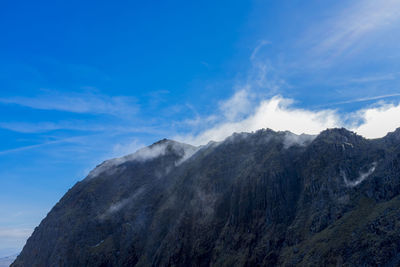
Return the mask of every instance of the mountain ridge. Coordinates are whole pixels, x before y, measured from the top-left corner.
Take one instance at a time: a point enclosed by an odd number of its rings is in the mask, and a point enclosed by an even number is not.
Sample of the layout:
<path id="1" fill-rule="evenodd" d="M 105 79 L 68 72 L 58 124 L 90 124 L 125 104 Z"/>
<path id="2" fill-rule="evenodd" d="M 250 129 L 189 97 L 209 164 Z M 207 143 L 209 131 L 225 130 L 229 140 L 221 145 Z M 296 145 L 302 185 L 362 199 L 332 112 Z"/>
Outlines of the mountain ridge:
<path id="1" fill-rule="evenodd" d="M 300 135 L 263 129 L 252 133 L 236 133 L 221 142 L 195 147 L 165 139 L 159 141 L 150 146 L 107 165 L 105 169 L 93 173 L 70 189 L 35 230 L 22 251 L 12 266 L 24 266 L 28 262 L 33 266 L 149 266 L 207 266 L 214 265 L 221 266 L 280 265 L 289 266 L 330 265 L 369 266 L 387 264 L 394 266 L 400 262 L 396 256 L 400 251 L 399 223 L 400 199 L 400 128 L 380 139 L 367 139 L 342 128 L 325 130 L 317 136 Z"/>

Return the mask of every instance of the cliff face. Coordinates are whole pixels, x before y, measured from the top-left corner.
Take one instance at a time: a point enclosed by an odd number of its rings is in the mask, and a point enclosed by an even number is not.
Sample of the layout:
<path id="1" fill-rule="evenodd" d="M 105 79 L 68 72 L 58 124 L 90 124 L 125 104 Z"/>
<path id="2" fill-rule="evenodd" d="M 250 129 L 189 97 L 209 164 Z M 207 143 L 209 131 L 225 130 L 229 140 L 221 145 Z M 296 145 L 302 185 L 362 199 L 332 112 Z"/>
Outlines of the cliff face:
<path id="1" fill-rule="evenodd" d="M 331 129 L 315 137 L 268 130 L 233 135 L 221 143 L 212 143 L 198 148 L 168 140 L 163 140 L 124 158 L 107 161 L 100 165 L 65 194 L 36 229 L 12 266 L 235 266 L 279 265 L 318 266 L 331 265 L 372 266 L 381 265 L 396 266 L 400 264 L 400 141 L 400 129 L 380 139 L 368 140 L 344 129 Z"/>

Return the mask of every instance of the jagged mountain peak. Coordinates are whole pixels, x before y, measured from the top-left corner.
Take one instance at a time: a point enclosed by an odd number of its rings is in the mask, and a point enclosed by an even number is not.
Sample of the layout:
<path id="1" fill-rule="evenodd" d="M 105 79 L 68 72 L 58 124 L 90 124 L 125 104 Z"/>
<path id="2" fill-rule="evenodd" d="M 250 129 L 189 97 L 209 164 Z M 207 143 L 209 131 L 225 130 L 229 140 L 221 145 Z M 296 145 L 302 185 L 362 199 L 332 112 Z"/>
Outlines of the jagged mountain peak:
<path id="1" fill-rule="evenodd" d="M 188 144 L 169 139 L 165 138 L 163 139 L 158 141 L 154 143 L 147 148 L 152 149 L 159 149 L 161 150 L 166 149 L 161 154 L 169 153 L 173 153 L 177 155 L 178 156 L 184 157 L 185 155 L 190 154 L 197 150 L 199 148 L 198 147 Z M 138 151 L 138 152 L 142 151 L 142 149 Z"/>
<path id="2" fill-rule="evenodd" d="M 398 128 L 394 131 L 393 132 L 389 132 L 385 137 L 386 139 L 390 139 L 396 141 L 400 141 L 400 127 Z"/>
<path id="3" fill-rule="evenodd" d="M 355 133 L 344 128 L 330 128 L 332 129 L 327 129 L 323 131 L 318 135 L 316 137 L 313 141 L 312 144 L 315 146 L 325 146 L 325 144 L 328 144 L 336 146 L 354 147 L 354 145 L 359 143 L 362 142 L 366 142 L 367 139 Z"/>
<path id="4" fill-rule="evenodd" d="M 198 147 L 168 139 L 163 139 L 156 142 L 149 146 L 142 148 L 131 154 L 118 158 L 111 159 L 105 161 L 90 172 L 87 178 L 90 179 L 97 176 L 102 173 L 109 171 L 113 168 L 120 166 L 123 164 L 131 162 L 143 162 L 156 159 L 160 157 L 173 157 L 173 161 L 177 164 L 179 164 L 193 155 L 198 149 Z"/>
<path id="5" fill-rule="evenodd" d="M 318 138 L 323 139 L 329 139 L 333 141 L 342 140 L 342 139 L 355 138 L 353 137 L 358 135 L 357 134 L 345 128 L 329 128 L 319 133 Z"/>
<path id="6" fill-rule="evenodd" d="M 316 137 L 316 135 L 304 134 L 296 134 L 289 131 L 275 131 L 269 128 L 264 128 L 258 130 L 254 132 L 246 132 L 234 133 L 223 141 L 218 143 L 223 144 L 236 143 L 241 142 L 245 144 L 252 145 L 261 145 L 269 143 L 281 143 L 282 147 L 286 149 L 293 146 L 305 146 L 311 143 Z"/>

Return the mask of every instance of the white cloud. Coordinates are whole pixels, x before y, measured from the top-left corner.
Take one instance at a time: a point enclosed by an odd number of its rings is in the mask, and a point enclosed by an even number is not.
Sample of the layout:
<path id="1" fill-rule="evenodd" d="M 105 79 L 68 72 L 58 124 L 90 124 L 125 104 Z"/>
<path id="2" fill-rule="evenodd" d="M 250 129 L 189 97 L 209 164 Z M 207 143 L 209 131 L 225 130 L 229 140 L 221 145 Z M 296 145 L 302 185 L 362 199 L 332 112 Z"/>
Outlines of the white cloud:
<path id="1" fill-rule="evenodd" d="M 113 156 L 116 157 L 121 157 L 126 155 L 131 154 L 138 150 L 140 148 L 145 146 L 141 143 L 140 143 L 138 139 L 135 139 L 131 141 L 126 143 L 118 143 L 114 145 L 113 150 Z"/>
<path id="2" fill-rule="evenodd" d="M 315 139 L 317 135 L 312 135 L 304 134 L 298 135 L 288 132 L 286 132 L 283 142 L 285 148 L 288 148 L 294 145 L 305 146 L 310 143 Z"/>
<path id="3" fill-rule="evenodd" d="M 122 96 L 109 96 L 101 94 L 89 93 L 63 93 L 52 91 L 47 91 L 46 93 L 32 97 L 16 97 L 0 98 L 0 103 L 7 104 L 14 104 L 35 109 L 64 111 L 68 112 L 79 113 L 102 114 L 107 114 L 117 116 L 128 116 L 136 113 L 138 109 L 134 98 Z"/>
<path id="4" fill-rule="evenodd" d="M 393 131 L 399 127 L 400 127 L 400 104 L 396 106 L 397 105 L 391 104 L 386 104 L 383 102 L 376 107 L 367 108 L 357 112 L 356 116 L 363 121 L 361 125 L 354 127 L 354 131 L 366 137 L 371 138 L 378 138 L 383 136 L 387 134 L 388 132 Z"/>
<path id="5" fill-rule="evenodd" d="M 181 122 L 177 122 L 176 124 L 180 124 L 187 125 L 192 127 L 196 127 L 197 126 L 202 125 L 205 123 L 209 124 L 214 122 L 218 119 L 216 115 L 211 115 L 206 117 L 202 117 L 197 114 L 196 114 L 195 118 L 191 119 L 186 119 Z"/>
<path id="6" fill-rule="evenodd" d="M 197 135 L 176 137 L 179 139 L 195 145 L 204 144 L 210 141 L 221 141 L 235 132 L 248 132 L 255 131 L 262 128 L 270 128 L 274 130 L 288 130 L 294 133 L 299 134 L 305 133 L 312 134 L 316 134 L 325 129 L 339 125 L 339 117 L 333 110 L 312 111 L 291 107 L 293 101 L 280 96 L 276 96 L 268 100 L 264 100 L 260 102 L 254 113 L 241 120 L 235 121 L 224 121 L 205 131 Z"/>
<path id="7" fill-rule="evenodd" d="M 377 166 L 377 162 L 373 162 L 370 168 L 365 172 L 360 171 L 359 174 L 359 176 L 353 181 L 349 181 L 345 172 L 343 171 L 342 170 L 341 174 L 347 187 L 353 187 L 358 185 L 361 183 L 372 174 L 375 170 Z"/>
<path id="8" fill-rule="evenodd" d="M 117 167 L 126 162 L 130 161 L 144 162 L 164 155 L 172 151 L 174 151 L 181 158 L 174 163 L 178 165 L 192 156 L 197 150 L 197 148 L 186 144 L 181 144 L 177 142 L 170 140 L 163 140 L 162 142 L 158 142 L 150 146 L 144 147 L 138 150 L 134 153 L 130 153 L 134 151 L 138 145 L 137 141 L 133 141 L 129 149 L 132 149 L 128 155 L 121 157 L 108 160 L 105 161 L 90 172 L 87 178 L 91 179 L 105 172 L 109 175 L 117 171 L 117 168 L 111 168 L 113 167 Z M 116 145 L 113 149 L 119 153 L 124 152 L 129 152 L 127 151 L 121 151 L 120 145 Z M 159 170 L 160 174 L 166 170 Z"/>
<path id="9" fill-rule="evenodd" d="M 251 108 L 251 102 L 249 98 L 249 94 L 247 90 L 245 89 L 241 89 L 243 90 L 238 91 L 229 99 L 220 103 L 220 109 L 223 113 L 223 114 L 228 121 L 233 121 L 247 114 Z"/>
<path id="10" fill-rule="evenodd" d="M 328 128 L 343 127 L 350 129 L 367 138 L 375 138 L 385 136 L 388 132 L 393 131 L 400 126 L 400 105 L 388 104 L 382 102 L 374 106 L 360 110 L 356 112 L 348 114 L 340 114 L 336 111 L 330 109 L 312 110 L 297 108 L 293 107 L 293 100 L 278 96 L 268 99 L 260 101 L 255 110 L 244 118 L 233 120 L 226 118 L 213 126 L 197 134 L 178 136 L 174 138 L 181 141 L 196 145 L 206 144 L 210 141 L 221 141 L 235 132 L 248 132 L 255 131 L 262 128 L 269 128 L 278 131 L 290 131 L 296 134 L 308 134 L 315 135 Z M 235 103 L 238 96 L 236 93 L 228 103 L 233 99 Z"/>
<path id="11" fill-rule="evenodd" d="M 146 190 L 146 185 L 145 185 L 141 187 L 140 187 L 130 196 L 124 199 L 123 199 L 116 203 L 111 204 L 107 210 L 102 214 L 99 217 L 100 220 L 103 220 L 110 216 L 119 211 L 125 207 L 129 204 L 135 203 L 135 200 L 143 194 Z"/>

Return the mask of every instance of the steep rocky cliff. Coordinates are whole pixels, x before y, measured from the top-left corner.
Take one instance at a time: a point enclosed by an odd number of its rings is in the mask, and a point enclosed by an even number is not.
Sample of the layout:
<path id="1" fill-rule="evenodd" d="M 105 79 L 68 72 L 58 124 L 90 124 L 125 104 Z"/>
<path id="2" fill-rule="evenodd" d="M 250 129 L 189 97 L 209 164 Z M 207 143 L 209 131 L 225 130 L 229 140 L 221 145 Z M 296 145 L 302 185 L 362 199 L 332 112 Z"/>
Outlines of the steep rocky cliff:
<path id="1" fill-rule="evenodd" d="M 104 162 L 66 193 L 36 229 L 12 266 L 246 266 L 327 266 L 375 266 L 380 265 L 399 266 L 400 259 L 400 129 L 380 139 L 369 140 L 343 129 L 329 129 L 316 136 L 301 135 L 263 130 L 252 133 L 234 134 L 223 142 L 194 147 L 169 140 L 163 140 L 126 157 Z"/>

